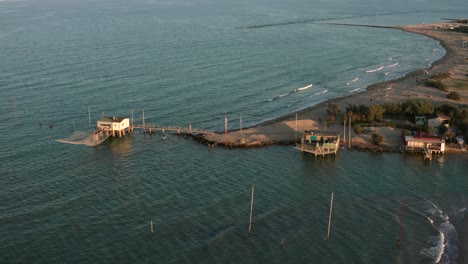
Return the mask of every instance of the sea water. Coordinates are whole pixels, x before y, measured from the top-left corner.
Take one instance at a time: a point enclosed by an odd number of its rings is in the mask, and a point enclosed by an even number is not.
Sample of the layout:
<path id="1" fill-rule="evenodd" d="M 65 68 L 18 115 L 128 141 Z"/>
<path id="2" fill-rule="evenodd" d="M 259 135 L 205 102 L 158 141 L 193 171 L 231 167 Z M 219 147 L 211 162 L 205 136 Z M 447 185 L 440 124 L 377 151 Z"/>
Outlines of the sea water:
<path id="1" fill-rule="evenodd" d="M 421 157 L 341 151 L 337 157 L 317 158 L 296 152 L 291 146 L 248 150 L 209 149 L 183 137 L 135 134 L 129 137 L 107 141 L 95 147 L 59 143 L 55 140 L 92 130 L 97 119 L 102 116 L 134 116 L 134 123 L 141 123 L 144 109 L 146 123 L 184 126 L 223 131 L 225 115 L 229 120 L 229 129 L 238 129 L 240 114 L 245 128 L 329 99 L 363 91 L 370 84 L 399 77 L 410 71 L 426 67 L 446 53 L 438 42 L 423 36 L 388 29 L 336 26 L 328 22 L 388 25 L 435 22 L 448 17 L 463 17 L 468 7 L 465 1 L 438 2 L 434 1 L 369 2 L 349 1 L 180 1 L 54 1 L 0 0 L 0 125 L 1 136 L 0 221 L 0 263 L 49 262 L 229 263 L 249 262 L 258 263 L 429 263 L 433 262 L 454 263 L 457 255 L 457 224 L 465 213 L 467 156 L 447 155 L 425 162 Z M 335 196 L 330 242 L 325 242 L 331 191 Z M 255 188 L 252 235 L 247 237 L 251 186 L 254 182 Z M 403 201 L 406 205 L 401 247 L 397 248 Z M 154 225 L 154 234 L 150 234 L 150 220 Z"/>

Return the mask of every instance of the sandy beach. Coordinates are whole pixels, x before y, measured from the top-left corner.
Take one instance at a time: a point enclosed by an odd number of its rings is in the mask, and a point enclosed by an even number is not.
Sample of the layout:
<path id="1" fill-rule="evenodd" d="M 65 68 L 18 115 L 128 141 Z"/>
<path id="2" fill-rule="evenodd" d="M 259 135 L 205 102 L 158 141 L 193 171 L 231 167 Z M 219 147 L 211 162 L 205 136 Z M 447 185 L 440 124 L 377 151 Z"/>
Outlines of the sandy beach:
<path id="1" fill-rule="evenodd" d="M 382 27 L 424 35 L 439 41 L 446 51 L 446 55 L 434 63 L 431 67 L 410 72 L 403 77 L 393 80 L 370 85 L 365 92 L 354 94 L 344 97 L 331 99 L 295 113 L 289 114 L 241 131 L 231 131 L 227 134 L 204 135 L 203 140 L 210 144 L 219 144 L 231 147 L 256 147 L 274 144 L 288 144 L 294 142 L 305 129 L 324 129 L 343 132 L 343 127 L 338 120 L 337 125 L 326 128 L 324 122 L 320 125 L 319 120 L 326 120 L 327 116 L 326 109 L 328 103 L 336 103 L 343 112 L 349 104 L 362 104 L 369 105 L 390 102 L 401 102 L 411 99 L 428 101 L 436 103 L 455 103 L 467 105 L 468 101 L 468 60 L 467 55 L 468 43 L 464 43 L 467 49 L 463 47 L 464 41 L 468 41 L 468 35 L 462 33 L 446 30 L 458 24 L 453 22 L 413 25 L 398 27 Z M 456 91 L 461 95 L 462 99 L 456 102 L 447 98 L 448 93 L 437 89 L 425 86 L 420 80 L 436 74 L 451 72 L 451 79 L 444 81 L 448 86 L 450 91 Z M 370 131 L 383 134 L 384 140 L 379 149 L 392 150 L 398 149 L 400 143 L 399 130 L 385 127 L 370 128 Z M 375 149 L 376 147 L 369 143 L 370 133 L 357 135 L 352 133 L 352 148 L 360 148 Z M 362 26 L 360 25 L 335 25 L 339 26 Z"/>

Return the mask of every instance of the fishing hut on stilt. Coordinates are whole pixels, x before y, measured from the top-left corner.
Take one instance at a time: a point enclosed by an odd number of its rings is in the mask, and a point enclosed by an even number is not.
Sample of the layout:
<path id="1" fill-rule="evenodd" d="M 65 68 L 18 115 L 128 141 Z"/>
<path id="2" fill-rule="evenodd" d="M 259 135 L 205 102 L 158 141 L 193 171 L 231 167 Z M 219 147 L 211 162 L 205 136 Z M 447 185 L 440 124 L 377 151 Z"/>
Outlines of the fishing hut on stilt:
<path id="1" fill-rule="evenodd" d="M 297 142 L 295 148 L 303 152 L 311 153 L 316 156 L 320 155 L 324 156 L 330 154 L 337 154 L 339 147 L 340 139 L 340 135 L 338 132 L 328 131 L 319 131 L 305 130 L 302 135 L 301 142 Z"/>
<path id="2" fill-rule="evenodd" d="M 101 117 L 97 122 L 97 128 L 96 132 L 99 133 L 101 132 L 106 134 L 106 136 L 112 135 L 114 137 L 120 137 L 125 136 L 126 132 L 128 133 L 130 129 L 130 123 L 129 118 L 115 117 Z"/>

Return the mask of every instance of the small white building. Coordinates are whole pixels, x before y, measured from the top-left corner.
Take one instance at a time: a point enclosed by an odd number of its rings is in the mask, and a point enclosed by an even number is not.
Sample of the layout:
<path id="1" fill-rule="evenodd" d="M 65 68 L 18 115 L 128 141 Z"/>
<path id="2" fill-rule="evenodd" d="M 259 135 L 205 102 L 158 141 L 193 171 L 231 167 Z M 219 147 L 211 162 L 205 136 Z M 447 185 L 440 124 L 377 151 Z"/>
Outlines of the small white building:
<path id="1" fill-rule="evenodd" d="M 417 152 L 421 152 L 425 150 L 429 150 L 431 152 L 440 153 L 444 153 L 445 149 L 445 139 L 441 136 L 435 136 L 424 134 L 417 133 L 416 135 L 405 135 L 405 147 L 406 151 Z"/>
<path id="2" fill-rule="evenodd" d="M 449 124 L 450 118 L 446 116 L 437 114 L 426 117 L 428 118 L 427 119 L 427 125 L 430 127 L 438 128 L 441 124 L 443 124 L 448 128 L 449 128 Z"/>
<path id="3" fill-rule="evenodd" d="M 125 135 L 126 129 L 128 133 L 128 131 L 130 126 L 130 123 L 129 118 L 113 117 L 101 117 L 97 122 L 97 129 L 106 133 L 111 133 L 114 137 L 118 135 L 120 137 Z"/>

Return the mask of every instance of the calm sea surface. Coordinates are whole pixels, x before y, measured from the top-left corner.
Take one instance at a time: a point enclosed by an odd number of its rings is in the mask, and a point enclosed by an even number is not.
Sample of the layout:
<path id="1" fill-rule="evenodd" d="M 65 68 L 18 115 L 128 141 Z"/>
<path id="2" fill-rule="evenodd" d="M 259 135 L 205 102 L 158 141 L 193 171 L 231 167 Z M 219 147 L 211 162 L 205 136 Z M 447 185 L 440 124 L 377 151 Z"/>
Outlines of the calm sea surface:
<path id="1" fill-rule="evenodd" d="M 425 37 L 394 30 L 337 26 L 327 22 L 393 25 L 440 21 L 444 18 L 463 17 L 468 13 L 468 2 L 463 0 L 445 1 L 297 1 L 136 0 L 58 1 L 7 0 L 0 2 L 0 230 L 0 263 L 410 263 L 457 263 L 459 225 L 466 213 L 468 156 L 448 154 L 426 162 L 419 156 L 341 151 L 337 157 L 316 158 L 296 152 L 291 146 L 246 150 L 213 149 L 174 135 L 149 137 L 138 133 L 126 138 L 111 140 L 95 147 L 59 143 L 55 140 L 91 130 L 99 116 L 130 116 L 133 109 L 135 123 L 141 123 L 143 108 L 147 123 L 183 126 L 222 131 L 226 114 L 230 121 L 230 129 L 237 129 L 240 113 L 246 127 L 319 103 L 327 99 L 364 91 L 367 85 L 399 77 L 410 71 L 426 67 L 446 53 L 438 42 Z M 252 235 L 247 237 L 251 183 L 256 183 Z M 331 192 L 334 196 L 331 240 L 325 242 Z M 406 203 L 401 248 L 397 248 L 402 200 Z M 150 234 L 150 220 L 154 225 L 154 235 Z M 91 114 L 91 126 L 88 119 L 88 106 Z"/>

